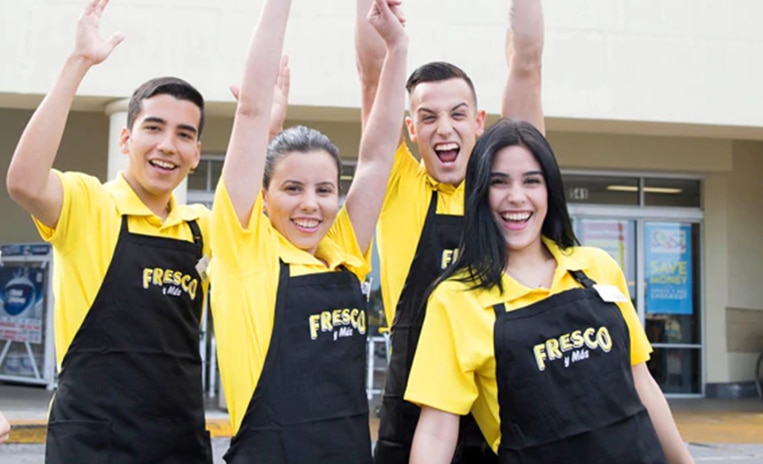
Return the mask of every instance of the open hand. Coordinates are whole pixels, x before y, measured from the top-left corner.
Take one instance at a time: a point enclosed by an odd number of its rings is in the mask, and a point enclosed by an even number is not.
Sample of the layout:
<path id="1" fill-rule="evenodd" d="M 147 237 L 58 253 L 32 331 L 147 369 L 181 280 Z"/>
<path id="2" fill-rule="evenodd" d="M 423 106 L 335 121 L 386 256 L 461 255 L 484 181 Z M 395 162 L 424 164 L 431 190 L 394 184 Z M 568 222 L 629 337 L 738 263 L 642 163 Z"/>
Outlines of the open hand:
<path id="1" fill-rule="evenodd" d="M 111 36 L 108 40 L 104 40 L 100 34 L 100 22 L 101 16 L 110 0 L 91 0 L 79 20 L 77 27 L 75 46 L 74 54 L 89 62 L 94 65 L 99 64 L 107 58 L 118 44 L 124 40 L 124 35 L 117 33 Z"/>

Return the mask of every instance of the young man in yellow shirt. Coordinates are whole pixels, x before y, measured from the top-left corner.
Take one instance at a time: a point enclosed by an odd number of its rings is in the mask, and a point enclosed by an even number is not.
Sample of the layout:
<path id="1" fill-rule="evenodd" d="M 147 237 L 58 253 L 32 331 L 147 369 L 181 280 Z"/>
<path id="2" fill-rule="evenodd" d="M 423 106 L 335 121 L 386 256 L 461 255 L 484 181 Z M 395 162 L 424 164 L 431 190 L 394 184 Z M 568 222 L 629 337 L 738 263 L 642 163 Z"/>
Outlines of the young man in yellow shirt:
<path id="1" fill-rule="evenodd" d="M 59 382 L 50 410 L 46 449 L 46 463 L 101 462 L 140 463 L 155 462 L 212 463 L 211 448 L 205 425 L 198 340 L 205 286 L 202 257 L 208 253 L 208 210 L 202 206 L 178 205 L 172 192 L 200 160 L 200 136 L 204 125 L 204 102 L 200 93 L 184 80 L 169 77 L 150 80 L 137 89 L 129 102 L 127 124 L 120 134 L 120 150 L 128 159 L 127 169 L 108 184 L 84 173 L 56 171 L 53 165 L 77 88 L 91 68 L 105 60 L 123 39 L 118 34 L 105 41 L 99 33 L 100 19 L 108 0 L 91 0 L 79 21 L 74 48 L 52 88 L 33 115 L 19 141 L 7 174 L 7 187 L 12 198 L 32 215 L 41 236 L 54 247 L 55 335 Z"/>

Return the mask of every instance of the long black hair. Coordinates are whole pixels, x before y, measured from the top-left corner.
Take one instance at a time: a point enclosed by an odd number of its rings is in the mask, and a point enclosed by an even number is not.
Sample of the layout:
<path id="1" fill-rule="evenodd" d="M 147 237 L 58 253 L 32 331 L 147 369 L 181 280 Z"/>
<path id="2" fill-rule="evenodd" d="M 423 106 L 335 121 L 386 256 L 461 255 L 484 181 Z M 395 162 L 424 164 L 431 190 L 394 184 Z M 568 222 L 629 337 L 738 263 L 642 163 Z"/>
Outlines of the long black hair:
<path id="1" fill-rule="evenodd" d="M 465 183 L 464 227 L 461 234 L 458 257 L 437 281 L 441 282 L 457 274 L 459 281 L 470 283 L 472 289 L 479 288 L 489 289 L 496 286 L 502 291 L 501 279 L 508 262 L 508 249 L 506 241 L 492 213 L 489 202 L 491 175 L 494 160 L 498 152 L 507 147 L 519 145 L 528 149 L 541 167 L 548 195 L 547 213 L 540 233 L 553 241 L 563 250 L 579 244 L 575 236 L 567 209 L 564 187 L 560 170 L 552 150 L 544 136 L 531 123 L 503 118 L 492 125 L 477 141 L 467 165 Z"/>

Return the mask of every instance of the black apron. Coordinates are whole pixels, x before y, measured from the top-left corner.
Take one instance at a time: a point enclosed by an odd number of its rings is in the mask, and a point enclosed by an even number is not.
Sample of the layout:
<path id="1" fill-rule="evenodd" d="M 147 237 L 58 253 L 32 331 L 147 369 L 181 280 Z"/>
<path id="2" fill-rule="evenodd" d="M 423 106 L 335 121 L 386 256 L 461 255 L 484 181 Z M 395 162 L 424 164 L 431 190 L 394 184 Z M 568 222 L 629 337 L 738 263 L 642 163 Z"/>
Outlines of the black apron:
<path id="1" fill-rule="evenodd" d="M 96 463 L 125 464 L 212 463 L 211 446 L 205 423 L 199 343 L 199 327 L 203 298 L 200 278 L 194 266 L 202 256 L 201 234 L 195 221 L 188 223 L 194 237 L 194 243 L 176 239 L 133 234 L 128 231 L 127 217 L 123 216 L 119 236 L 111 262 L 95 300 L 63 359 L 56 392 L 51 406 L 46 445 L 46 464 Z"/>
<path id="2" fill-rule="evenodd" d="M 581 271 L 570 271 L 574 278 L 584 286 L 556 294 L 524 308 L 506 312 L 503 304 L 494 305 L 496 316 L 494 344 L 501 429 L 501 440 L 498 452 L 500 463 L 571 463 L 664 464 L 666 460 L 652 424 L 635 388 L 631 367 L 628 327 L 618 306 L 604 301 L 593 287 L 595 283 Z"/>
<path id="3" fill-rule="evenodd" d="M 366 300 L 361 292 L 358 278 L 348 270 L 290 277 L 288 265 L 281 263 L 273 331 L 262 373 L 240 427 L 224 457 L 225 462 L 239 464 L 370 464 L 371 448 L 365 380 L 366 326 Z"/>
<path id="4" fill-rule="evenodd" d="M 419 407 L 404 400 L 404 395 L 425 315 L 427 298 L 434 282 L 455 258 L 463 225 L 463 215 L 441 215 L 436 212 L 438 196 L 436 189 L 432 194 L 427 214 L 415 254 L 399 299 L 391 332 L 391 354 L 390 363 L 387 371 L 380 416 L 379 435 L 374 454 L 374 462 L 378 464 L 408 464 L 411 446 L 420 411 Z M 461 420 L 458 444 L 453 463 L 497 462 L 497 458 L 485 441 L 472 416 L 467 414 Z"/>

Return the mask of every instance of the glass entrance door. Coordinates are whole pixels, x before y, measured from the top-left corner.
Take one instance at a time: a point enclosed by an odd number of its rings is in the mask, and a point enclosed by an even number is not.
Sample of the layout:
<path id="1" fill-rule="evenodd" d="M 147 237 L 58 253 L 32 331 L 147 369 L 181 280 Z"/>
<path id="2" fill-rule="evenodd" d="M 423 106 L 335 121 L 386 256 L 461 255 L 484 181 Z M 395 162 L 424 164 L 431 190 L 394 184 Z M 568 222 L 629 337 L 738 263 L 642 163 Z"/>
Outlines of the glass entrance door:
<path id="1" fill-rule="evenodd" d="M 649 369 L 665 393 L 689 394 L 701 392 L 701 364 L 700 271 L 699 224 L 679 221 L 645 221 L 643 225 L 644 247 L 644 296 L 645 329 L 654 349 L 649 365 Z"/>
<path id="2" fill-rule="evenodd" d="M 702 393 L 702 359 L 700 303 L 700 226 L 698 222 L 635 218 L 621 218 L 597 214 L 590 216 L 573 212 L 575 233 L 582 244 L 605 249 L 624 270 L 631 299 L 641 318 L 649 340 L 654 350 L 648 363 L 651 373 L 666 394 L 679 395 L 697 395 Z"/>

